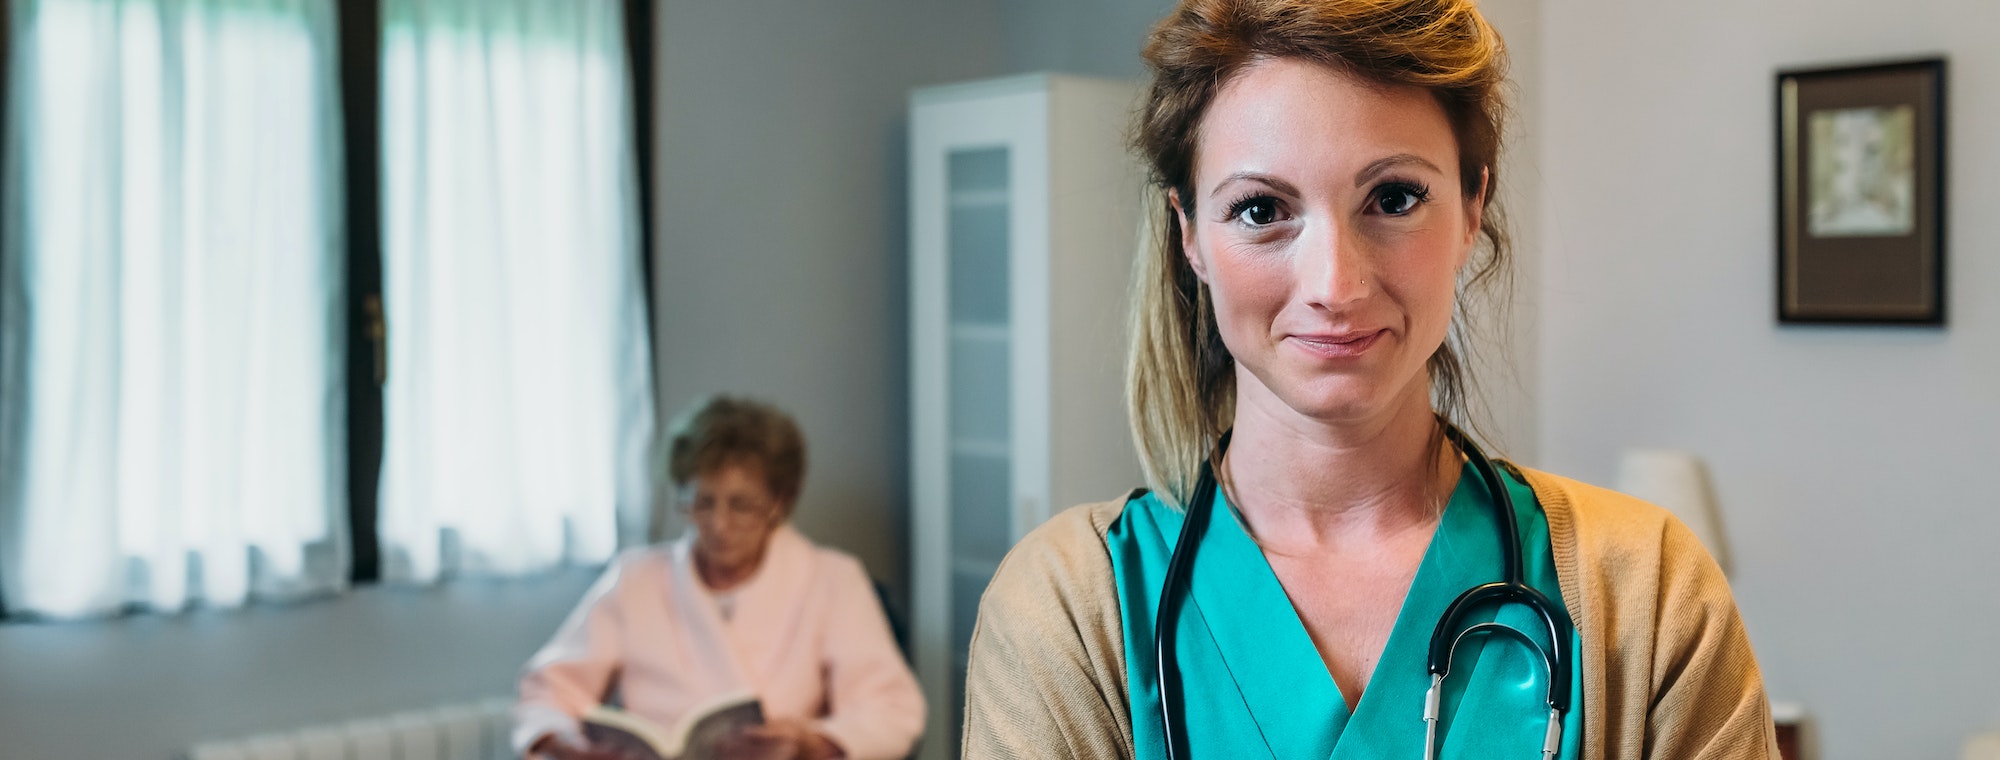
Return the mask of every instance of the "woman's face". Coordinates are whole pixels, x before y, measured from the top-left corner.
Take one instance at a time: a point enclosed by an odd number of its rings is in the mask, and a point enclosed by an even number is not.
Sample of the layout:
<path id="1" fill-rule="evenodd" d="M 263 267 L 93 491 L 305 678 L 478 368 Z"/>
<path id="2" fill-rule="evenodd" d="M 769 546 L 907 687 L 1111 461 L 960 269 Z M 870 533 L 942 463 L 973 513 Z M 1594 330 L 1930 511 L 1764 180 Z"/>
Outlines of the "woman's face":
<path id="1" fill-rule="evenodd" d="M 745 572 L 760 563 L 771 536 L 784 519 L 783 504 L 769 491 L 759 467 L 731 463 L 700 473 L 682 494 L 683 506 L 696 531 L 695 550 L 700 560 L 711 569 L 727 572 Z"/>
<path id="2" fill-rule="evenodd" d="M 1222 339 L 1238 364 L 1239 407 L 1281 403 L 1294 412 L 1326 422 L 1365 421 L 1429 399 L 1425 364 L 1447 335 L 1458 273 L 1466 262 L 1479 226 L 1482 199 L 1465 196 L 1458 169 L 1456 143 L 1442 107 L 1425 90 L 1372 85 L 1312 62 L 1277 58 L 1253 65 L 1222 88 L 1201 122 L 1190 205 L 1178 198 L 1184 249 L 1196 273 L 1209 287 Z"/>

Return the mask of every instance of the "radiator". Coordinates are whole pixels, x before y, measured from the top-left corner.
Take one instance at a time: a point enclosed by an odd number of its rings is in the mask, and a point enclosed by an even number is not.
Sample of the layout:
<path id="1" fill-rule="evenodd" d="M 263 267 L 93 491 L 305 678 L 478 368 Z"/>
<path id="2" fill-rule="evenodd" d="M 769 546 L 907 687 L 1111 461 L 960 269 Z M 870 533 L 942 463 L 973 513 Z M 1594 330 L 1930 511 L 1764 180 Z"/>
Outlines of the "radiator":
<path id="1" fill-rule="evenodd" d="M 508 699 L 493 699 L 342 723 L 197 745 L 185 754 L 185 760 L 515 760 L 508 746 L 508 710 L 514 702 Z"/>

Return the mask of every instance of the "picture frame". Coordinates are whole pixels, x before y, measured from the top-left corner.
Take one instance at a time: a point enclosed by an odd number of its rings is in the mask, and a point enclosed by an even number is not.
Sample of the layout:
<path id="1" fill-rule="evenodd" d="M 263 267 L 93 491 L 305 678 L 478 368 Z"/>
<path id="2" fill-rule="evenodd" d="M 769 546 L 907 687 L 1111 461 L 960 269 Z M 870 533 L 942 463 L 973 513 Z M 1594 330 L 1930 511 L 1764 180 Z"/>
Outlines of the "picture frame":
<path id="1" fill-rule="evenodd" d="M 1779 71 L 1776 78 L 1777 136 L 1777 304 L 1780 323 L 1833 323 L 1943 326 L 1945 319 L 1945 61 L 1940 57 L 1882 63 Z"/>

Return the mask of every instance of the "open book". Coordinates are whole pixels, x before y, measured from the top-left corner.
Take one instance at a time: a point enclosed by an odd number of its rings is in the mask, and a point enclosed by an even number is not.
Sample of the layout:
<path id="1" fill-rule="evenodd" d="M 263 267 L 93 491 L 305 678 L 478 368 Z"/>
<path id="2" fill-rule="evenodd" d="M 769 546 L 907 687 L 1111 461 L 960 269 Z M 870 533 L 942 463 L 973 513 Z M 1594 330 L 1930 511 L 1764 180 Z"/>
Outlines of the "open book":
<path id="1" fill-rule="evenodd" d="M 695 706 L 670 732 L 656 723 L 616 708 L 603 705 L 594 708 L 582 718 L 582 732 L 595 745 L 614 746 L 634 757 L 650 760 L 709 760 L 718 757 L 718 744 L 745 727 L 763 725 L 764 717 L 760 702 L 754 694 L 739 692 L 724 695 Z"/>

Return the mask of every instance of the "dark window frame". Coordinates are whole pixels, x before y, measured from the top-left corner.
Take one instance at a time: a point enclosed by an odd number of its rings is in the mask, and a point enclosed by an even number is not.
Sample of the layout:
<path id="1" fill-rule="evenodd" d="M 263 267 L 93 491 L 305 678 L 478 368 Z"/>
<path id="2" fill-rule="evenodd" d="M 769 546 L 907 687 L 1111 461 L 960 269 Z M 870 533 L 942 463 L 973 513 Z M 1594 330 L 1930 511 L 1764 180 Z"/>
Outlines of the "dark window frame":
<path id="1" fill-rule="evenodd" d="M 344 170 L 346 262 L 342 292 L 346 343 L 347 478 L 349 503 L 350 581 L 359 584 L 380 579 L 379 542 L 376 535 L 383 440 L 382 391 L 378 379 L 376 344 L 380 323 L 369 312 L 370 299 L 379 308 L 381 287 L 380 88 L 381 9 L 379 0 L 336 2 Z"/>

